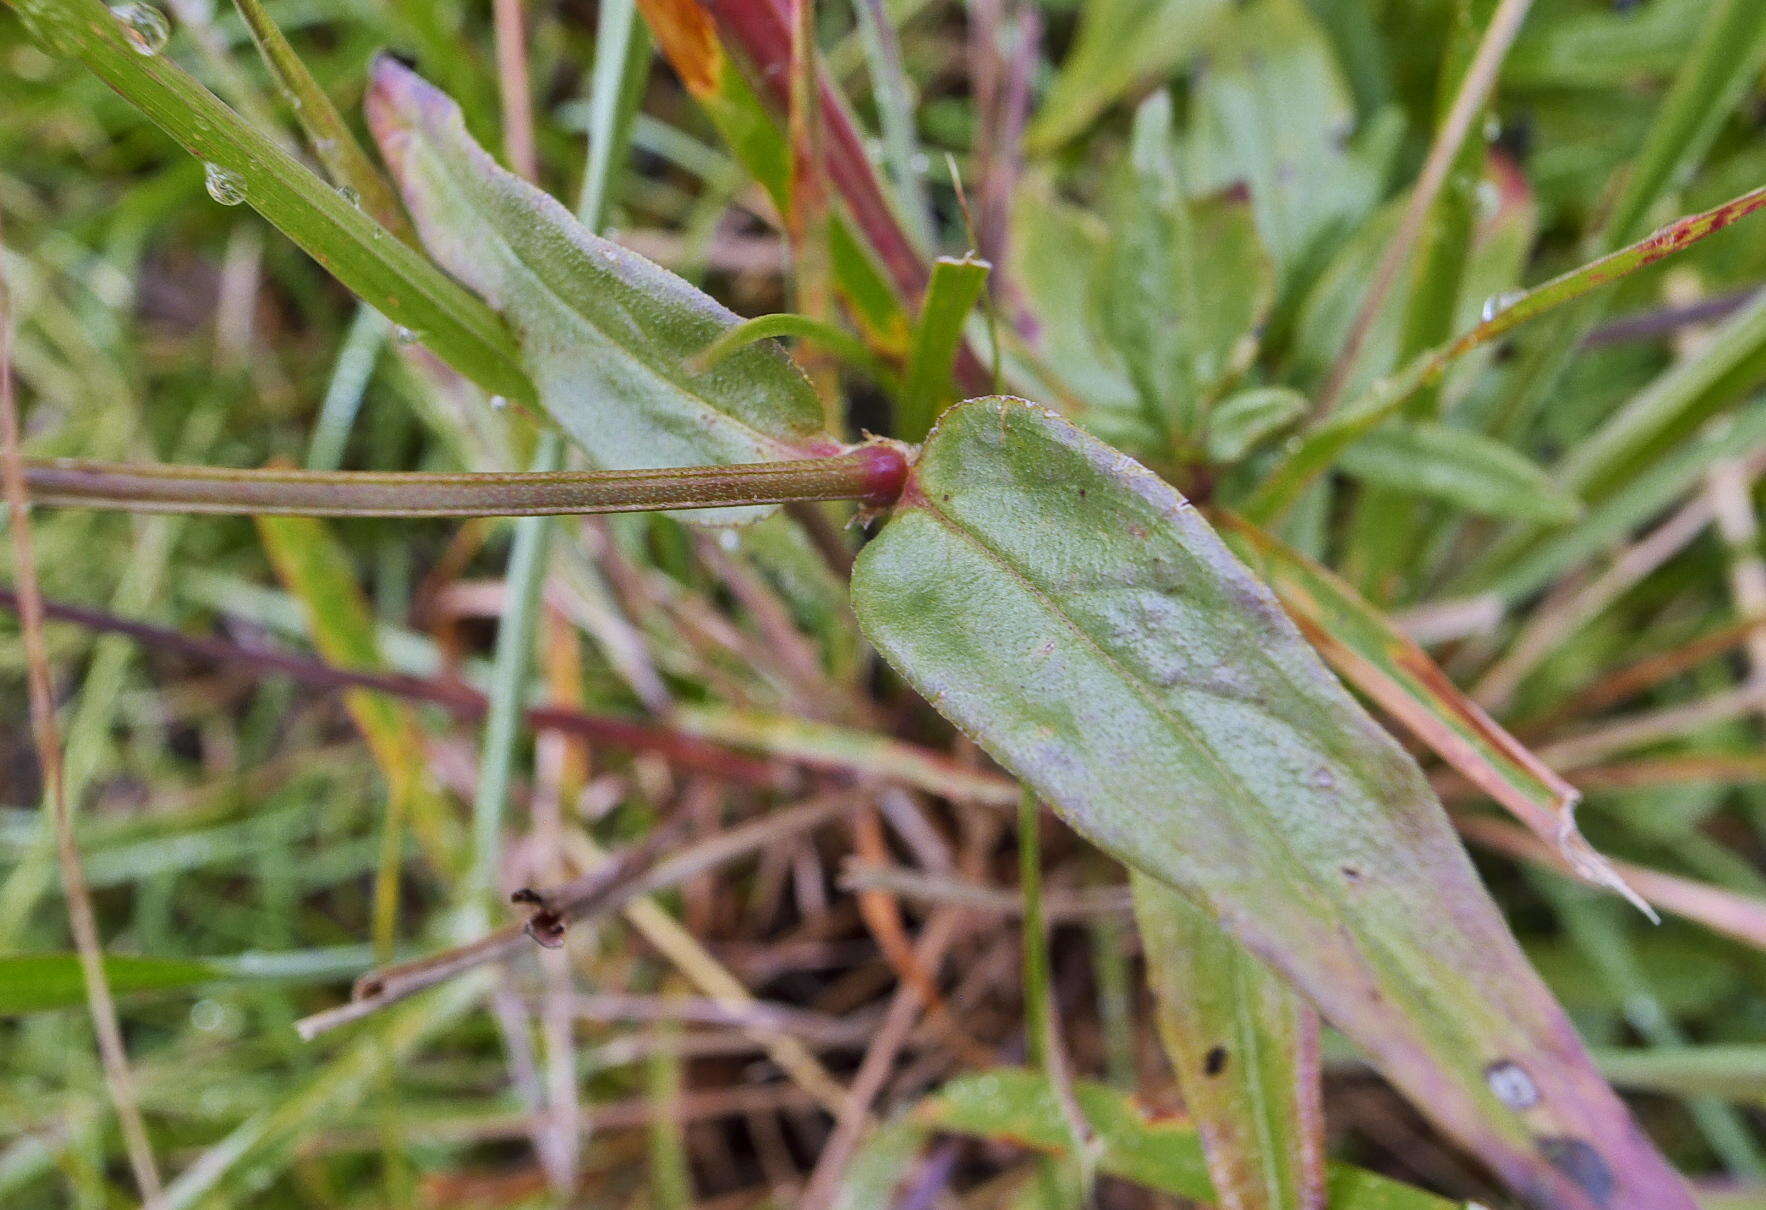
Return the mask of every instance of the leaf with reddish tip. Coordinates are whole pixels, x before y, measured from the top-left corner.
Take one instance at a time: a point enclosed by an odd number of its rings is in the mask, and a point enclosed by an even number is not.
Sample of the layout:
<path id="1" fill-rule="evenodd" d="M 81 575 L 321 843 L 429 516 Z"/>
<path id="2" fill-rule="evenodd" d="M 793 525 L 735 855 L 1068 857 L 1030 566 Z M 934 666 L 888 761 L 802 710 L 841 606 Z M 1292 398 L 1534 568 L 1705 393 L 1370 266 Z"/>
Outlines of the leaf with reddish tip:
<path id="1" fill-rule="evenodd" d="M 1229 513 L 1218 516 L 1226 542 L 1270 585 L 1304 635 L 1340 675 L 1371 698 L 1449 764 L 1555 848 L 1583 880 L 1615 890 L 1649 912 L 1608 863 L 1580 836 L 1573 815 L 1581 794 L 1468 698 L 1417 644 L 1337 576 L 1250 523 Z"/>
<path id="2" fill-rule="evenodd" d="M 522 359 L 547 410 L 598 466 L 620 469 L 761 462 L 831 453 L 839 446 L 822 429 L 822 409 L 807 380 L 774 343 L 752 343 L 703 371 L 693 369 L 693 357 L 741 319 L 674 274 L 587 230 L 562 204 L 500 167 L 468 134 L 454 102 L 390 57 L 377 63 L 367 103 L 371 126 L 431 254 L 506 316 L 519 335 Z M 767 509 L 708 509 L 694 519 L 716 522 L 751 519 Z"/>
<path id="3" fill-rule="evenodd" d="M 1018 400 L 988 397 L 951 408 L 928 439 L 893 518 L 860 555 L 852 585 L 859 622 L 878 649 L 928 700 L 1087 836 L 1122 861 L 1184 893 L 1319 1007 L 1419 1109 L 1531 1200 L 1563 1210 L 1692 1210 L 1690 1196 L 1595 1070 L 1564 1014 L 1523 957 L 1416 764 L 1331 675 L 1272 597 L 1169 484 L 1051 413 Z"/>
<path id="4" fill-rule="evenodd" d="M 1220 1204 L 1227 1210 L 1322 1210 L 1325 1186 L 1318 1019 L 1312 1008 L 1199 907 L 1146 874 L 1131 871 L 1134 909 L 1156 1001 L 1158 1027 L 1187 1108 L 1201 1136 L 1209 1173 Z"/>

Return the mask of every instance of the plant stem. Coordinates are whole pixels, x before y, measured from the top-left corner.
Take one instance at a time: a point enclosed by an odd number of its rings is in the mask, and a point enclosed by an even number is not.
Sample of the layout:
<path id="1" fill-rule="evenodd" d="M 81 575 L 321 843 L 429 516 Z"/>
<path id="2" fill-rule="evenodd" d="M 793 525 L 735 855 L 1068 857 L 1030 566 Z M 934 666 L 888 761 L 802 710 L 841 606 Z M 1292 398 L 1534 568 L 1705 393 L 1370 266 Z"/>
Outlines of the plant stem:
<path id="1" fill-rule="evenodd" d="M 1255 490 L 1238 511 L 1266 529 L 1292 505 L 1314 478 L 1328 469 L 1345 449 L 1394 413 L 1413 394 L 1439 380 L 1453 361 L 1473 350 L 1494 341 L 1521 324 L 1677 252 L 1766 206 L 1766 187 L 1760 187 L 1707 211 L 1674 221 L 1644 239 L 1548 281 L 1449 342 L 1421 354 L 1373 387 L 1368 393 L 1310 431 L 1271 476 Z"/>
<path id="2" fill-rule="evenodd" d="M 875 441 L 832 457 L 763 463 L 631 471 L 560 471 L 461 473 L 327 472 L 278 468 L 252 469 L 130 464 L 77 460 L 25 460 L 24 479 L 33 502 L 143 512 L 409 517 L 530 516 L 765 505 L 798 500 L 857 499 L 876 504 L 892 503 L 905 478 L 907 459 L 898 446 Z"/>
<path id="3" fill-rule="evenodd" d="M 1493 15 L 1446 118 L 1437 135 L 1405 211 L 1397 234 L 1387 247 L 1318 404 L 1321 415 L 1332 408 L 1352 376 L 1368 336 L 1401 270 L 1408 262 L 1444 184 L 1478 115 L 1483 112 L 1502 64 L 1532 4 L 1532 0 L 1502 0 Z"/>
<path id="4" fill-rule="evenodd" d="M 522 724 L 540 592 L 545 573 L 550 524 L 541 518 L 518 523 L 506 578 L 506 597 L 496 640 L 494 670 L 473 809 L 474 858 L 470 888 L 488 919 L 498 899 L 502 831 L 513 772 L 515 741 Z M 533 465 L 539 473 L 550 472 L 563 461 L 562 437 L 554 432 L 541 433 Z"/>

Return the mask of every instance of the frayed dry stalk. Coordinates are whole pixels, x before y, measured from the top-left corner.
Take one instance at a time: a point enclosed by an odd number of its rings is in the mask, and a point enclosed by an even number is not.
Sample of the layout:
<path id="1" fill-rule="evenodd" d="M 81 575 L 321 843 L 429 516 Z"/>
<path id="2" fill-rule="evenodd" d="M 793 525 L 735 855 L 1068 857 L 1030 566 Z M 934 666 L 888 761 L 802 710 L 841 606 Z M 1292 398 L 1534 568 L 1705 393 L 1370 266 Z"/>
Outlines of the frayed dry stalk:
<path id="1" fill-rule="evenodd" d="M 78 460 L 26 460 L 23 478 L 34 503 L 147 512 L 377 517 L 532 516 L 732 507 L 853 498 L 875 507 L 890 504 L 900 492 L 909 466 L 905 446 L 877 439 L 830 457 L 735 465 L 620 471 L 433 473 L 350 472 L 127 464 Z"/>
<path id="2" fill-rule="evenodd" d="M 295 1027 L 305 1041 L 362 1018 L 482 965 L 508 960 L 533 943 L 548 948 L 562 945 L 568 925 L 615 912 L 645 895 L 671 887 L 719 865 L 772 844 L 789 835 L 820 825 L 852 809 L 860 800 L 853 791 L 818 796 L 793 808 L 717 835 L 659 862 L 658 857 L 679 834 L 676 825 L 666 826 L 583 875 L 559 887 L 543 891 L 523 887 L 511 896 L 512 902 L 529 909 L 528 920 L 503 927 L 475 941 L 410 962 L 369 972 L 356 982 L 350 1002 L 300 1020 Z"/>

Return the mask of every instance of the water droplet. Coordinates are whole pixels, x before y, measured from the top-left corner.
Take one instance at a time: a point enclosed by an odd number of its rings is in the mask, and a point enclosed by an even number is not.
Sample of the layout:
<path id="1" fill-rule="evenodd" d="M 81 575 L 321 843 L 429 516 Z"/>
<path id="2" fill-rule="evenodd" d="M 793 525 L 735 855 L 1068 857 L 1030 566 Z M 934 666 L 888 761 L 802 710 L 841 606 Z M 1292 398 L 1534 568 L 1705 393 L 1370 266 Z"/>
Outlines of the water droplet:
<path id="1" fill-rule="evenodd" d="M 340 197 L 351 206 L 359 209 L 361 204 L 359 192 L 348 185 L 343 185 L 338 187 L 337 191 Z"/>
<path id="2" fill-rule="evenodd" d="M 396 341 L 403 345 L 411 345 L 417 343 L 420 339 L 420 333 L 407 326 L 400 325 L 395 328 L 394 335 Z"/>
<path id="3" fill-rule="evenodd" d="M 509 401 L 505 396 L 499 395 L 493 395 L 489 400 L 489 406 L 496 411 L 504 411 L 509 405 Z"/>
<path id="4" fill-rule="evenodd" d="M 1310 773 L 1307 778 L 1308 784 L 1319 789 L 1330 789 L 1336 787 L 1336 779 L 1333 772 L 1327 767 L 1319 766 Z"/>
<path id="5" fill-rule="evenodd" d="M 159 54 L 168 43 L 170 32 L 168 23 L 164 15 L 150 4 L 133 2 L 114 5 L 109 10 L 123 28 L 126 36 L 137 53 L 150 57 Z"/>
<path id="6" fill-rule="evenodd" d="M 1523 295 L 1518 290 L 1494 295 L 1486 299 L 1481 310 L 1481 322 L 1489 322 L 1502 312 L 1514 305 Z"/>
<path id="7" fill-rule="evenodd" d="M 1494 1095 L 1505 1105 L 1513 1109 L 1527 1109 L 1536 1106 L 1540 1100 L 1540 1093 L 1532 1077 L 1518 1064 L 1510 1060 L 1501 1060 L 1489 1065 L 1485 1070 L 1485 1078 Z"/>
<path id="8" fill-rule="evenodd" d="M 216 163 L 204 163 L 205 185 L 207 192 L 215 202 L 225 206 L 233 206 L 242 203 L 246 197 L 246 184 L 239 174 Z"/>

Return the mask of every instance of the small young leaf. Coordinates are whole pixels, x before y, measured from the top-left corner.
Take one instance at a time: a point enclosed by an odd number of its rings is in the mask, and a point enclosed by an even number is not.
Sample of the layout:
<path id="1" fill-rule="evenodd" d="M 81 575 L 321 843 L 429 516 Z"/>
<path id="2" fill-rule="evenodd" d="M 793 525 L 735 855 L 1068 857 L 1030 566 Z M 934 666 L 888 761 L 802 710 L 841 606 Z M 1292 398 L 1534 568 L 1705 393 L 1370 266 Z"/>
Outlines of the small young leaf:
<path id="1" fill-rule="evenodd" d="M 1156 1000 L 1159 1030 L 1189 1113 L 1196 1122 L 1219 1203 L 1242 1210 L 1322 1210 L 1325 1180 L 1318 1018 L 1297 994 L 1199 908 L 1156 880 L 1131 870 L 1135 915 Z"/>
<path id="2" fill-rule="evenodd" d="M 502 168 L 467 134 L 457 105 L 395 60 L 379 61 L 368 100 L 370 122 L 432 255 L 505 314 L 520 335 L 522 358 L 548 411 L 599 467 L 626 469 L 760 462 L 829 453 L 838 445 L 821 430 L 822 410 L 808 381 L 775 344 L 746 345 L 703 372 L 690 369 L 691 360 L 740 318 L 678 277 L 584 228 L 564 206 Z M 709 509 L 696 519 L 720 522 L 754 518 L 765 509 Z"/>
<path id="3" fill-rule="evenodd" d="M 1216 1201 L 1195 1128 L 1180 1115 L 1151 1116 L 1120 1091 L 1084 1081 L 1076 1086 L 1073 1095 L 1096 1140 L 1098 1171 L 1159 1191 L 1210 1204 Z M 1020 1069 L 997 1069 L 955 1079 L 915 1107 L 912 1119 L 924 1127 L 1010 1142 L 1045 1153 L 1063 1154 L 1072 1142 L 1057 1091 L 1039 1074 Z M 1326 1170 L 1330 1210 L 1471 1210 L 1467 1203 L 1451 1201 L 1347 1165 L 1333 1164 Z"/>
<path id="4" fill-rule="evenodd" d="M 1150 426 L 1167 440 L 1194 438 L 1205 398 L 1229 370 L 1242 367 L 1254 350 L 1253 332 L 1273 299 L 1273 268 L 1259 238 L 1249 202 L 1242 189 L 1195 201 L 1184 196 L 1175 157 L 1169 97 L 1162 91 L 1147 99 L 1136 113 L 1130 155 L 1116 193 L 1096 312 L 1101 330 L 1127 366 Z"/>
<path id="5" fill-rule="evenodd" d="M 1435 1122 L 1526 1195 L 1577 1210 L 1691 1210 L 1689 1194 L 1596 1073 L 1566 1017 L 1524 959 L 1416 764 L 1331 676 L 1264 586 L 1254 579 L 1179 495 L 1155 475 L 1052 414 L 1018 400 L 984 398 L 951 408 L 928 440 L 892 519 L 860 555 L 852 583 L 859 623 L 889 662 L 937 708 L 1104 850 L 1202 904 L 1233 936 L 1296 986 Z M 1486 1073 L 1513 1066 L 1526 1078 L 1496 1082 Z"/>
<path id="6" fill-rule="evenodd" d="M 1442 424 L 1422 423 L 1377 429 L 1346 450 L 1340 464 L 1346 474 L 1388 488 L 1431 496 L 1478 514 L 1555 524 L 1573 520 L 1581 513 L 1581 503 L 1561 489 L 1544 470 L 1507 445 L 1471 431 Z"/>
<path id="7" fill-rule="evenodd" d="M 919 442 L 930 428 L 937 415 L 953 398 L 953 362 L 962 343 L 964 326 L 984 287 L 991 267 L 985 260 L 968 258 L 940 258 L 934 266 L 914 332 L 904 384 L 897 437 Z"/>
<path id="8" fill-rule="evenodd" d="M 1362 215 L 1377 198 L 1381 179 L 1368 158 L 1347 145 L 1354 128 L 1353 102 L 1328 42 L 1301 0 L 1254 0 L 1235 6 L 1215 24 L 1208 69 L 1197 81 L 1188 131 L 1186 168 L 1192 189 L 1207 191 L 1248 184 L 1259 227 L 1287 283 L 1332 230 Z"/>
<path id="9" fill-rule="evenodd" d="M 1230 396 L 1215 407 L 1208 418 L 1207 450 L 1210 460 L 1220 465 L 1231 465 L 1241 460 L 1260 444 L 1303 416 L 1308 408 L 1308 401 L 1298 392 L 1284 387 L 1267 387 L 1243 391 Z"/>

